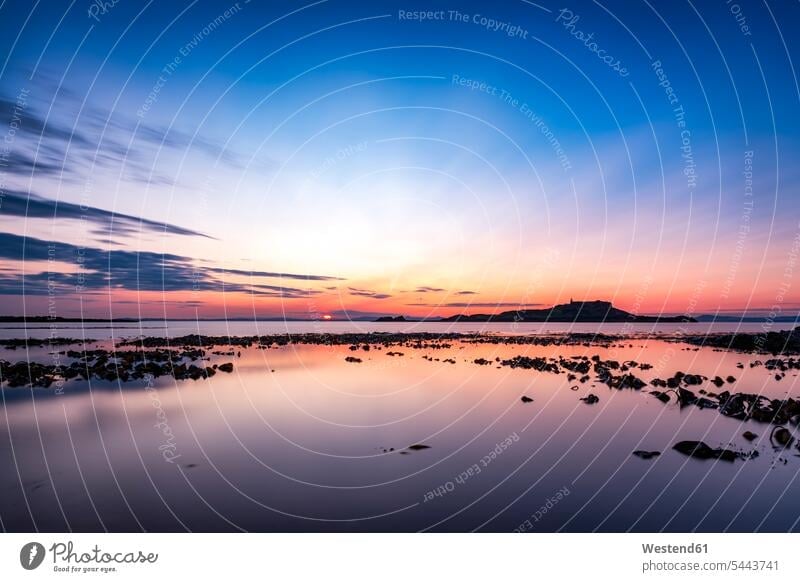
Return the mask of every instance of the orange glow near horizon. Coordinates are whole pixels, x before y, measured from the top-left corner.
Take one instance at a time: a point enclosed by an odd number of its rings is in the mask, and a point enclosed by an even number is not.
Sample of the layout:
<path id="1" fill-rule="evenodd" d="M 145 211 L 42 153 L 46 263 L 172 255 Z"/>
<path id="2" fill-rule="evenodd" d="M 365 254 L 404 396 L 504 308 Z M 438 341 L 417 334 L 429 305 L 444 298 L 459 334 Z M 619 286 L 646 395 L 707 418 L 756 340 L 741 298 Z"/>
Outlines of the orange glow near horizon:
<path id="1" fill-rule="evenodd" d="M 608 287 L 597 286 L 582 294 L 542 289 L 524 301 L 524 291 L 472 292 L 467 296 L 444 290 L 419 293 L 413 290 L 386 292 L 387 298 L 364 297 L 347 288 L 318 292 L 302 297 L 263 297 L 254 293 L 203 291 L 140 292 L 118 289 L 103 293 L 57 297 L 55 315 L 65 317 L 130 318 L 202 319 L 207 318 L 280 318 L 327 321 L 402 315 L 414 318 L 432 318 L 463 314 L 492 314 L 519 309 L 538 309 L 575 301 L 605 300 L 613 303 L 615 307 L 637 314 L 683 314 L 691 316 L 718 312 L 726 313 L 775 311 L 775 315 L 793 315 L 800 306 L 788 298 L 777 306 L 769 294 L 754 294 L 752 298 L 738 296 L 723 302 L 718 300 L 719 294 L 712 286 L 699 286 L 692 290 L 675 291 L 668 297 L 660 295 L 658 285 L 630 294 Z M 25 299 L 24 312 L 30 315 L 48 314 L 48 296 L 30 296 Z M 10 302 L 6 314 L 14 314 L 14 308 Z M 380 289 L 372 289 L 371 293 L 381 296 Z"/>

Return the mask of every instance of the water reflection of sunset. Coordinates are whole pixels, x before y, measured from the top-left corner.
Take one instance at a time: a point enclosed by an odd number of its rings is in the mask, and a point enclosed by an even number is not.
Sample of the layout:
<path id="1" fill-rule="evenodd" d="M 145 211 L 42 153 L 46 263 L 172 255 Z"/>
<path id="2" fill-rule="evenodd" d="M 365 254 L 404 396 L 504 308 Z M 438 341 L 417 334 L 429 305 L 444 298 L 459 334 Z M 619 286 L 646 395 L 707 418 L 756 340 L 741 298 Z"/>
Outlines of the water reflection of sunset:
<path id="1" fill-rule="evenodd" d="M 496 487 L 511 487 L 511 492 L 572 483 L 572 501 L 545 526 L 585 529 L 605 518 L 579 501 L 594 493 L 606 504 L 618 504 L 621 491 L 644 490 L 680 471 L 682 481 L 703 478 L 745 494 L 770 462 L 768 452 L 744 465 L 715 467 L 711 474 L 682 467 L 692 461 L 668 451 L 678 436 L 747 446 L 740 436 L 745 426 L 763 435 L 769 428 L 723 417 L 714 411 L 664 404 L 644 390 L 615 390 L 593 381 L 582 383 L 559 374 L 507 368 L 498 362 L 516 356 L 555 358 L 591 357 L 656 364 L 653 369 L 635 371 L 645 381 L 683 371 L 709 376 L 736 376 L 736 388 L 781 398 L 796 391 L 796 374 L 779 383 L 764 367 L 750 367 L 753 356 L 635 337 L 610 345 L 512 345 L 455 341 L 436 349 L 373 346 L 368 350 L 341 345 L 303 345 L 242 349 L 231 374 L 217 374 L 208 380 L 179 381 L 164 376 L 155 382 L 155 394 L 134 383 L 120 389 L 112 384 L 74 382 L 61 398 L 36 391 L 37 426 L 30 425 L 31 403 L 28 398 L 7 400 L 3 431 L 14 435 L 21 472 L 33 481 L 41 478 L 41 467 L 35 461 L 41 436 L 51 471 L 65 476 L 80 467 L 91 487 L 108 486 L 108 464 L 94 461 L 107 457 L 117 476 L 124 475 L 133 507 L 150 502 L 146 489 L 134 492 L 146 469 L 162 491 L 176 491 L 176 477 L 183 474 L 206 500 L 255 529 L 306 527 L 305 522 L 285 517 L 286 513 L 315 519 L 384 514 L 414 505 L 425 492 L 460 473 L 468 459 L 480 459 L 511 434 L 511 443 L 470 485 L 453 496 L 462 507 Z M 428 527 L 443 519 L 461 529 L 490 516 L 480 511 L 448 516 L 447 504 L 363 524 L 367 529 Z M 155 427 L 154 401 L 171 427 L 178 466 L 167 465 L 157 454 L 165 436 Z M 667 451 L 641 482 L 642 461 L 629 455 L 634 447 Z M 625 508 L 607 522 L 613 530 L 630 526 Z M 194 503 L 169 495 L 173 509 L 186 512 Z M 488 527 L 508 528 L 515 518 L 501 514 Z M 37 513 L 51 502 L 42 494 L 30 498 Z M 676 527 L 693 522 L 697 515 L 679 511 Z M 587 405 L 579 399 L 590 393 L 600 396 L 597 405 Z M 129 518 L 122 512 L 110 522 L 123 529 Z M 633 495 L 621 507 L 639 507 L 640 495 Z M 72 487 L 62 475 L 59 482 L 62 496 Z M 775 473 L 776 487 L 794 473 Z M 744 519 L 762 519 L 755 505 Z M 652 524 L 664 519 L 660 510 L 653 509 Z M 208 364 L 230 360 L 230 356 L 214 356 Z M 719 516 L 704 524 L 713 528 L 722 523 Z M 23 520 L 23 516 L 4 512 L 4 519 Z M 415 451 L 407 448 L 418 443 L 431 448 Z M 72 441 L 77 459 L 65 452 Z M 210 515 L 195 525 L 215 523 Z M 142 518 L 151 523 L 149 512 L 139 510 Z M 523 395 L 533 399 L 529 405 L 519 402 Z M 723 510 L 728 501 L 714 498 Z M 103 502 L 114 505 L 113 495 Z"/>

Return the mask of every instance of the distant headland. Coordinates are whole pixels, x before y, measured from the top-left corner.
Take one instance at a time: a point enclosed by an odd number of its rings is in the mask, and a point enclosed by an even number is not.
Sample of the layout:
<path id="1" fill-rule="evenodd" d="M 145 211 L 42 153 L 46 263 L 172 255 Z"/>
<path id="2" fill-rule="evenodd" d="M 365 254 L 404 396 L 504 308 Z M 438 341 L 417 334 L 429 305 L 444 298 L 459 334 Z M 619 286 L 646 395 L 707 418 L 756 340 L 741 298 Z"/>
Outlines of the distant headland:
<path id="1" fill-rule="evenodd" d="M 471 315 L 461 314 L 435 320 L 442 322 L 527 322 L 572 323 L 578 322 L 593 323 L 622 323 L 626 322 L 641 323 L 685 323 L 697 322 L 694 318 L 686 316 L 660 316 L 638 315 L 616 308 L 608 301 L 596 300 L 594 301 L 573 301 L 548 308 L 538 309 L 523 309 L 502 312 L 498 314 L 475 314 Z M 379 317 L 375 322 L 403 322 L 408 320 L 402 316 L 392 317 Z"/>

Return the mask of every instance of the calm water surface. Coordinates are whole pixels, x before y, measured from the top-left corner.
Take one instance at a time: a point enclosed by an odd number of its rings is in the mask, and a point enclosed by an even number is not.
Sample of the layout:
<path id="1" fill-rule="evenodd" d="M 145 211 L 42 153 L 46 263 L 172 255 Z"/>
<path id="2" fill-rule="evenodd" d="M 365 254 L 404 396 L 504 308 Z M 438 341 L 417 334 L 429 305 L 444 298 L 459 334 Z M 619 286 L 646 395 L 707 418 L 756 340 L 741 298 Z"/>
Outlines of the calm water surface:
<path id="1" fill-rule="evenodd" d="M 212 362 L 234 362 L 234 372 L 192 382 L 161 377 L 153 384 L 74 381 L 59 396 L 46 389 L 4 389 L 0 426 L 0 519 L 4 530 L 142 531 L 418 531 L 510 531 L 522 527 L 531 531 L 783 531 L 800 529 L 800 461 L 797 450 L 776 451 L 770 446 L 768 425 L 729 419 L 712 410 L 663 404 L 644 391 L 614 390 L 600 384 L 568 382 L 565 375 L 473 363 L 476 358 L 583 355 L 651 363 L 657 368 L 635 373 L 644 380 L 672 375 L 676 371 L 737 377 L 732 389 L 775 397 L 798 396 L 797 376 L 791 371 L 779 382 L 764 367 L 748 367 L 756 357 L 652 339 L 633 338 L 612 346 L 517 346 L 455 342 L 447 349 L 391 348 L 404 356 L 389 356 L 386 349 L 354 352 L 347 347 L 306 345 L 241 350 L 241 356 L 212 356 Z M 207 335 L 363 331 L 489 331 L 507 334 L 570 331 L 631 331 L 616 325 L 395 324 L 202 322 L 200 332 Z M 198 331 L 197 324 L 174 322 L 159 329 L 63 325 L 57 335 L 100 340 L 147 335 L 179 336 Z M 759 458 L 733 463 L 694 460 L 670 449 L 679 439 L 760 451 Z M 0 351 L 0 358 L 12 361 L 51 359 L 46 348 Z M 630 455 L 635 449 L 662 450 L 662 456 L 646 461 Z M 759 331 L 762 325 L 725 326 L 713 330 Z M 578 399 L 592 392 L 601 400 L 591 407 Z M 45 338 L 51 331 L 46 324 L 29 335 Z M 752 444 L 741 437 L 746 429 L 760 435 Z M 20 330 L 3 329 L 2 337 L 21 337 Z M 682 326 L 659 326 L 655 330 L 669 334 Z M 684 325 L 689 332 L 705 331 L 707 325 Z M 634 331 L 651 332 L 653 325 L 641 325 Z M 414 444 L 428 445 L 426 450 L 407 450 Z M 354 353 L 362 363 L 345 362 Z M 522 394 L 535 400 L 523 405 Z"/>

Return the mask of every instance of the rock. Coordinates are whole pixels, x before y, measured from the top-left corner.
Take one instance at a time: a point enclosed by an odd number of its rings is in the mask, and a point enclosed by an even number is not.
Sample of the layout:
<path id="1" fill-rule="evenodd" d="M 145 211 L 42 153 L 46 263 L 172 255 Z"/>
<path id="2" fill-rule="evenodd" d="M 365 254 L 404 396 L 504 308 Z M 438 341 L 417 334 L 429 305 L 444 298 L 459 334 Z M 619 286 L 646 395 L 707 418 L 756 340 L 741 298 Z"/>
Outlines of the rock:
<path id="1" fill-rule="evenodd" d="M 553 362 L 548 362 L 544 357 L 538 357 L 516 356 L 510 359 L 500 361 L 502 366 L 507 366 L 514 368 L 533 369 L 541 372 L 560 373 L 558 365 Z M 474 363 L 479 363 L 477 359 Z"/>
<path id="2" fill-rule="evenodd" d="M 718 407 L 718 404 L 708 398 L 701 397 L 696 400 L 694 404 L 698 407 L 702 409 L 708 408 L 710 409 L 714 409 Z"/>
<path id="3" fill-rule="evenodd" d="M 746 440 L 751 441 L 755 440 L 758 436 L 758 435 L 750 431 L 745 431 L 742 435 Z"/>
<path id="4" fill-rule="evenodd" d="M 406 448 L 413 451 L 418 451 L 427 449 L 431 448 L 430 446 L 422 444 L 414 444 Z"/>
<path id="5" fill-rule="evenodd" d="M 345 359 L 346 362 L 357 363 L 361 363 L 362 361 L 362 359 L 355 357 L 351 356 L 347 356 Z"/>
<path id="6" fill-rule="evenodd" d="M 746 415 L 745 412 L 745 402 L 744 397 L 740 394 L 734 394 L 732 395 L 726 391 L 721 393 L 719 397 L 720 407 L 720 413 L 727 416 L 744 420 Z"/>
<path id="7" fill-rule="evenodd" d="M 717 387 L 719 387 L 723 386 L 725 382 L 720 376 L 716 376 L 712 381 Z"/>
<path id="8" fill-rule="evenodd" d="M 700 459 L 718 459 L 731 462 L 741 457 L 741 454 L 728 449 L 719 448 L 715 449 L 700 441 L 681 441 L 673 446 L 673 449 L 683 454 Z"/>
<path id="9" fill-rule="evenodd" d="M 787 447 L 793 442 L 794 438 L 791 434 L 789 430 L 783 427 L 776 426 L 773 430 L 770 436 L 770 440 L 774 442 L 783 447 Z"/>
<path id="10" fill-rule="evenodd" d="M 528 403 L 533 402 L 533 399 L 527 396 L 523 395 L 520 400 L 524 403 Z"/>
<path id="11" fill-rule="evenodd" d="M 653 451 L 637 450 L 632 453 L 633 455 L 643 459 L 650 459 L 658 456 L 661 454 L 660 451 Z"/>
<path id="12" fill-rule="evenodd" d="M 595 395 L 590 393 L 586 397 L 579 399 L 581 400 L 587 404 L 594 404 L 598 402 L 599 402 L 599 397 Z"/>
<path id="13" fill-rule="evenodd" d="M 620 389 L 628 388 L 638 390 L 646 386 L 646 383 L 632 374 L 625 374 L 617 377 L 613 377 L 609 384 L 612 387 Z"/>
<path id="14" fill-rule="evenodd" d="M 732 376 L 728 375 L 730 376 L 727 376 L 726 381 L 729 383 L 734 383 L 736 380 L 736 378 Z"/>
<path id="15" fill-rule="evenodd" d="M 679 403 L 683 406 L 693 404 L 697 401 L 696 395 L 691 391 L 687 389 L 681 388 L 677 388 L 677 394 Z"/>
<path id="16" fill-rule="evenodd" d="M 228 362 L 230 363 L 225 363 L 218 366 L 218 370 L 222 372 L 231 373 L 233 370 L 233 363 Z"/>
<path id="17" fill-rule="evenodd" d="M 655 397 L 661 401 L 667 404 L 670 400 L 669 394 L 665 392 L 657 391 L 651 391 L 651 394 Z"/>
<path id="18" fill-rule="evenodd" d="M 681 441 L 673 446 L 673 449 L 683 454 L 703 459 L 707 459 L 714 458 L 714 453 L 712 448 L 700 441 Z"/>

